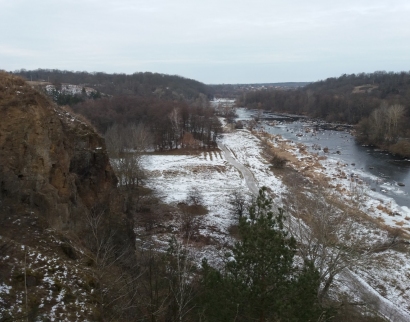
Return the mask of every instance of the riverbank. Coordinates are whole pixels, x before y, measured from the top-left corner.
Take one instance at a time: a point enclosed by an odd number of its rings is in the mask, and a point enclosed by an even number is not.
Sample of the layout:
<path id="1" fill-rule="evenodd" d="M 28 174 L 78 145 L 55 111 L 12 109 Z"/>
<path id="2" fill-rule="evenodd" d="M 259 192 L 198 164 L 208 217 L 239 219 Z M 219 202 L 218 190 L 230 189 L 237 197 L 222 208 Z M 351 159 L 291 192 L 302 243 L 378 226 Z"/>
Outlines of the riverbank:
<path id="1" fill-rule="evenodd" d="M 369 220 L 376 222 L 383 228 L 388 228 L 399 229 L 405 235 L 410 237 L 410 209 L 405 206 L 400 206 L 391 198 L 372 190 L 369 180 L 378 181 L 376 177 L 370 177 L 362 171 L 357 169 L 353 170 L 351 165 L 331 158 L 324 153 L 314 153 L 310 152 L 307 146 L 302 143 L 284 139 L 279 135 L 273 135 L 262 130 L 251 132 L 255 135 L 260 138 L 262 142 L 267 142 L 277 155 L 288 160 L 287 166 L 294 170 L 312 183 L 333 191 L 346 205 L 350 204 L 356 206 L 360 211 L 362 216 L 367 216 Z"/>

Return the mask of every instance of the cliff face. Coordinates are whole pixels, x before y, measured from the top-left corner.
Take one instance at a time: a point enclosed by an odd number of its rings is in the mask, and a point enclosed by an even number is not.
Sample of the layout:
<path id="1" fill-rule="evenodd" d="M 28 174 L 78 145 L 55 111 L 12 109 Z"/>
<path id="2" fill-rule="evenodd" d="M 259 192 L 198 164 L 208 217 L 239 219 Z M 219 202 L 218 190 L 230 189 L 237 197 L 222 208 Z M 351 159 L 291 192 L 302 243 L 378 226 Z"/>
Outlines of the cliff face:
<path id="1" fill-rule="evenodd" d="M 13 205 L 35 210 L 55 229 L 72 229 L 76 231 L 85 212 L 93 207 L 108 207 L 110 193 L 117 184 L 117 180 L 110 166 L 103 139 L 89 126 L 66 111 L 58 107 L 41 94 L 25 84 L 24 80 L 0 72 L 0 201 Z"/>

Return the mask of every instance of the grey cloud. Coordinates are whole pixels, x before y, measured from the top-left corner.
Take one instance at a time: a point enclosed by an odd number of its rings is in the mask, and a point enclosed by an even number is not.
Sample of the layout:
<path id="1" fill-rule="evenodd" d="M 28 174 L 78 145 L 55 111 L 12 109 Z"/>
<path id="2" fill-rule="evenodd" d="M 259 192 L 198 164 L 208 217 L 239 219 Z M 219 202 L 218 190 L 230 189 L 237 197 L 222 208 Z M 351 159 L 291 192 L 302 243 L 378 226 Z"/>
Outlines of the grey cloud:
<path id="1" fill-rule="evenodd" d="M 315 80 L 345 73 L 380 70 L 409 70 L 410 6 L 406 1 L 395 1 L 390 4 L 385 1 L 348 0 L 335 3 L 321 0 L 305 1 L 298 0 L 288 1 L 258 0 L 254 1 L 210 0 L 206 1 L 178 0 L 154 0 L 150 1 L 104 0 L 46 0 L 39 2 L 27 0 L 0 1 L 0 27 L 3 31 L 0 46 L 0 68 L 10 70 L 21 68 L 56 68 L 74 70 L 117 72 L 151 71 L 182 75 L 208 83 L 298 81 Z"/>

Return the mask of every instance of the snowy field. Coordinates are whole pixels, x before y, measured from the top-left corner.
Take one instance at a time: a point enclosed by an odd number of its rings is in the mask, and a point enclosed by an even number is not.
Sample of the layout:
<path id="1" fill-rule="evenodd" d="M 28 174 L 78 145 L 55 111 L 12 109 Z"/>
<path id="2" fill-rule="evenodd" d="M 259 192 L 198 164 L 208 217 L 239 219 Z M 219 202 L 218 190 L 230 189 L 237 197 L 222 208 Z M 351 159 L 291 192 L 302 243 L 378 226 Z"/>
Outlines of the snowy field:
<path id="1" fill-rule="evenodd" d="M 185 155 L 155 155 L 147 157 L 144 161 L 144 166 L 148 173 L 149 180 L 146 181 L 146 186 L 153 189 L 157 196 L 166 203 L 174 205 L 186 201 L 189 192 L 192 188 L 196 187 L 202 195 L 204 205 L 209 211 L 205 218 L 202 220 L 207 227 L 214 227 L 219 231 L 219 235 L 215 237 L 222 241 L 227 233 L 227 229 L 232 223 L 227 204 L 229 197 L 233 191 L 239 189 L 241 190 L 246 189 L 245 182 L 238 171 L 227 162 L 220 151 L 207 151 L 195 156 Z"/>

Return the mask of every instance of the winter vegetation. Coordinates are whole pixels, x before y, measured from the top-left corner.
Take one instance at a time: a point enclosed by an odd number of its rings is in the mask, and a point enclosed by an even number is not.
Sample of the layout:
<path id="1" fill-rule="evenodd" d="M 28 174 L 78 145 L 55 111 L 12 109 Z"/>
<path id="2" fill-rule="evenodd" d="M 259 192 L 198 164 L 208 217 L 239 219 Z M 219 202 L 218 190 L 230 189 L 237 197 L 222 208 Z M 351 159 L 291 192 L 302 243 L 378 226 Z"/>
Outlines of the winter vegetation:
<path id="1" fill-rule="evenodd" d="M 49 101 L 20 78 L 2 73 L 0 83 L 0 110 L 6 121 L 0 127 L 0 261 L 0 321 L 406 321 L 410 320 L 409 248 L 410 213 L 390 200 L 382 200 L 358 177 L 347 176 L 343 165 L 330 156 L 310 153 L 305 146 L 268 133 L 256 126 L 262 120 L 246 120 L 236 124 L 234 102 L 227 100 L 210 103 L 205 85 L 188 80 L 197 92 L 178 92 L 180 78 L 147 73 L 128 75 L 109 75 L 39 70 L 35 80 L 54 78 L 53 82 L 94 85 L 101 93 L 101 97 L 91 97 L 86 91 L 82 101 L 63 108 Z M 384 131 L 374 136 L 393 142 L 401 133 L 400 123 L 407 111 L 399 104 L 387 104 L 369 113 L 369 136 L 380 128 L 373 125 L 378 121 Z M 171 95 L 160 85 L 154 89 L 152 83 L 161 81 L 175 81 Z M 34 75 L 31 71 L 19 71 L 28 78 Z"/>

